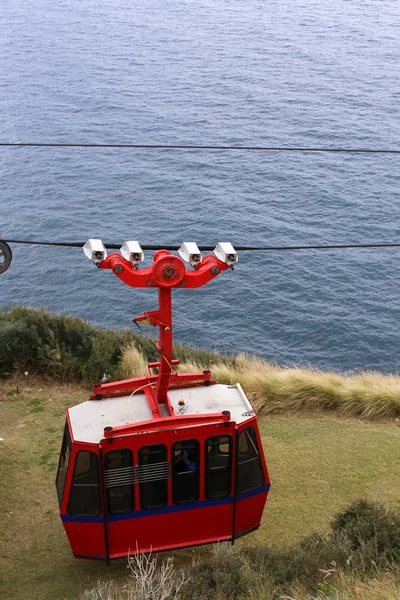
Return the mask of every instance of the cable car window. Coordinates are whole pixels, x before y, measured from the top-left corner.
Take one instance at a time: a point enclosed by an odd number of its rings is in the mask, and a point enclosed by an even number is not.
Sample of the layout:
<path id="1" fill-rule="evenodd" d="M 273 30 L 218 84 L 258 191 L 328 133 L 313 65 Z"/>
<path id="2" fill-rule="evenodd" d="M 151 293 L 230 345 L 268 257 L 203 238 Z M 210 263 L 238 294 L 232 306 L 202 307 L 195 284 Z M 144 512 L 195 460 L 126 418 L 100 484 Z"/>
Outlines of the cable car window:
<path id="1" fill-rule="evenodd" d="M 68 513 L 73 516 L 96 516 L 100 514 L 101 509 L 100 505 L 99 482 L 98 459 L 97 455 L 93 452 L 87 451 L 79 451 L 76 458 L 73 479 L 68 504 Z"/>
<path id="2" fill-rule="evenodd" d="M 237 493 L 244 493 L 261 487 L 264 483 L 264 478 L 257 441 L 254 428 L 250 427 L 240 433 L 238 444 L 238 458 L 237 481 Z"/>
<path id="3" fill-rule="evenodd" d="M 196 440 L 186 440 L 184 441 L 175 443 L 172 448 L 172 491 L 173 501 L 175 504 L 188 503 L 196 501 L 199 495 L 199 442 Z"/>
<path id="4" fill-rule="evenodd" d="M 206 440 L 206 446 L 205 485 L 205 496 L 210 499 L 227 497 L 230 493 L 231 485 L 231 470 L 232 448 L 232 438 L 229 436 L 216 436 Z"/>
<path id="5" fill-rule="evenodd" d="M 140 500 L 142 509 L 151 509 L 163 507 L 167 504 L 168 498 L 168 488 L 169 466 L 167 459 L 167 450 L 166 446 L 162 444 L 148 446 L 142 447 L 139 451 L 139 464 L 137 468 L 137 479 L 140 485 Z"/>
<path id="6" fill-rule="evenodd" d="M 71 441 L 68 426 L 66 423 L 64 432 L 64 436 L 61 449 L 57 474 L 56 481 L 56 486 L 59 506 L 61 507 L 65 485 L 68 466 L 70 457 L 71 449 Z"/>
<path id="7" fill-rule="evenodd" d="M 133 457 L 131 450 L 127 449 L 123 449 L 108 452 L 105 457 L 105 467 L 104 474 L 107 502 L 107 509 L 110 514 L 120 514 L 132 511 L 134 508 L 134 480 Z"/>

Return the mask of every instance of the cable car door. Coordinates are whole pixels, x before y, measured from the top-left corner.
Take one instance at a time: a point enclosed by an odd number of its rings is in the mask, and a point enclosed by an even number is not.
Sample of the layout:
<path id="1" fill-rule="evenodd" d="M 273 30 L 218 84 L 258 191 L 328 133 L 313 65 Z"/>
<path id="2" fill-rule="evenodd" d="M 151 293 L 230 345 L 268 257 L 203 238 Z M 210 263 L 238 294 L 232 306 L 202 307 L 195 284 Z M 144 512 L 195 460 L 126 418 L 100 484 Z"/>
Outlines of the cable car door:
<path id="1" fill-rule="evenodd" d="M 268 473 L 262 447 L 256 419 L 252 419 L 240 425 L 237 430 L 236 439 L 235 503 L 234 511 L 235 513 L 233 538 L 238 538 L 258 528 L 260 524 L 270 485 Z"/>

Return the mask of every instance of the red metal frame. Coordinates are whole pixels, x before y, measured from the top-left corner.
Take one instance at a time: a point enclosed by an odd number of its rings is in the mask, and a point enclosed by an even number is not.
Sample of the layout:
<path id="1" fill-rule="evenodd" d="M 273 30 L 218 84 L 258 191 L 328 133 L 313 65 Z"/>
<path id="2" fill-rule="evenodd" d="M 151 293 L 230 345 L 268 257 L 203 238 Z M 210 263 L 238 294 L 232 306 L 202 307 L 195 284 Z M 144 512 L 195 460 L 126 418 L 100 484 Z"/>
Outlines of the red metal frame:
<path id="1" fill-rule="evenodd" d="M 148 433 L 155 431 L 160 431 L 170 429 L 175 429 L 186 428 L 199 425 L 214 423 L 224 423 L 229 424 L 231 416 L 229 411 L 225 411 L 221 413 L 212 413 L 196 415 L 182 415 L 171 417 L 167 419 L 162 417 L 136 423 L 111 428 L 111 427 L 104 429 L 104 438 L 109 439 L 144 431 Z"/>
<path id="2" fill-rule="evenodd" d="M 161 250 L 154 253 L 153 264 L 149 267 L 140 270 L 135 267 L 118 253 L 113 253 L 99 264 L 100 269 L 110 269 L 125 283 L 131 287 L 158 287 L 158 310 L 146 311 L 143 315 L 133 318 L 135 322 L 149 324 L 159 328 L 159 342 L 157 346 L 160 352 L 160 361 L 148 363 L 150 375 L 146 377 L 130 379 L 109 384 L 94 384 L 92 399 L 99 399 L 106 396 L 110 397 L 116 391 L 127 393 L 141 389 L 145 391 L 151 409 L 155 418 L 161 418 L 159 405 L 165 405 L 169 416 L 173 416 L 174 412 L 167 395 L 169 387 L 180 387 L 190 382 L 194 384 L 198 382 L 211 382 L 211 374 L 208 370 L 201 373 L 179 373 L 172 371 L 172 366 L 179 364 L 179 360 L 173 359 L 172 294 L 172 288 L 197 288 L 201 287 L 216 277 L 220 273 L 228 269 L 228 265 L 212 255 L 207 255 L 195 270 L 188 270 L 181 258 L 165 250 Z M 158 375 L 150 374 L 153 368 L 158 368 Z"/>

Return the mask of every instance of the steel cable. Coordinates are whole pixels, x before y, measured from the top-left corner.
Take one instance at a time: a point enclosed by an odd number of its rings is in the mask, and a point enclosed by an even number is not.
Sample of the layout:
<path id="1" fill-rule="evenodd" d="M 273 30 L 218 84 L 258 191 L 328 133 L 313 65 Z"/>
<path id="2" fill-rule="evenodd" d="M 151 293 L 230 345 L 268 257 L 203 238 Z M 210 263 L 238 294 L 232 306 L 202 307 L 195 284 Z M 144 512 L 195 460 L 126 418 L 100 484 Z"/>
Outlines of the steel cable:
<path id="1" fill-rule="evenodd" d="M 236 251 L 284 251 L 307 250 L 351 249 L 386 248 L 393 248 L 400 247 L 400 243 L 372 242 L 374 243 L 350 244 L 324 244 L 277 246 L 266 246 L 234 245 Z M 71 247 L 82 248 L 86 242 L 70 242 L 62 241 L 58 242 L 54 241 L 22 240 L 12 239 L 0 239 L 0 242 L 5 242 L 9 244 L 26 244 L 46 246 Z M 140 244 L 143 250 L 158 250 L 163 249 L 176 252 L 181 244 Z M 104 243 L 105 248 L 118 250 L 122 245 L 122 243 Z M 199 245 L 200 251 L 213 251 L 215 247 L 215 245 Z"/>
<path id="2" fill-rule="evenodd" d="M 344 153 L 375 154 L 400 154 L 400 149 L 392 148 L 385 149 L 373 148 L 351 148 L 305 147 L 283 146 L 244 146 L 197 144 L 145 144 L 123 143 L 71 143 L 7 142 L 0 142 L 0 147 L 31 148 L 61 148 L 124 149 L 137 149 L 152 150 L 156 149 L 165 150 L 186 150 L 229 151 L 256 151 L 279 152 Z"/>

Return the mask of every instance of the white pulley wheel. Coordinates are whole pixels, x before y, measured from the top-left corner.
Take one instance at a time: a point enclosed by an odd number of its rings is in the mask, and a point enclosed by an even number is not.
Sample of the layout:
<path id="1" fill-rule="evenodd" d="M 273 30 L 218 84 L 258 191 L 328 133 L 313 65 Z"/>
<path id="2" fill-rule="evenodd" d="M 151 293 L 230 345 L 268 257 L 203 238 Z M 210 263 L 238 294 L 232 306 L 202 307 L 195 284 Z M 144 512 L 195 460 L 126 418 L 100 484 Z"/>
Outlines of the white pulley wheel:
<path id="1" fill-rule="evenodd" d="M 2 241 L 0 241 L 0 275 L 4 273 L 7 270 L 11 263 L 12 259 L 12 252 L 10 247 L 6 242 Z"/>

